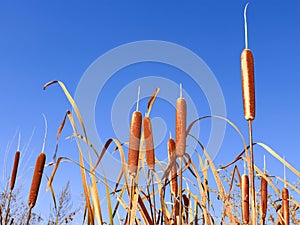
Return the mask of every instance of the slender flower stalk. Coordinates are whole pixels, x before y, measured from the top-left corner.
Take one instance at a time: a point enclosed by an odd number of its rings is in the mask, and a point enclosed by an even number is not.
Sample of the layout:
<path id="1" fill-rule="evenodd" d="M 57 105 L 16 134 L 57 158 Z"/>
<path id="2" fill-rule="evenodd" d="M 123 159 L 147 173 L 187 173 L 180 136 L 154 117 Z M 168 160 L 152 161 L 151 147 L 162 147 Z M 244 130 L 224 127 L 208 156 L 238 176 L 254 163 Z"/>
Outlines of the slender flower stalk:
<path id="1" fill-rule="evenodd" d="M 255 118 L 255 93 L 254 70 L 254 61 L 252 51 L 248 47 L 248 30 L 246 14 L 248 5 L 248 3 L 245 7 L 244 12 L 245 34 L 245 48 L 241 54 L 241 63 L 242 85 L 243 100 L 244 110 L 244 118 L 248 121 L 249 141 L 250 153 L 248 156 L 249 169 L 250 183 L 251 205 L 252 215 L 252 225 L 254 225 L 257 223 L 256 202 L 255 182 L 254 181 L 255 176 L 254 173 L 254 160 L 253 145 L 252 122 Z"/>

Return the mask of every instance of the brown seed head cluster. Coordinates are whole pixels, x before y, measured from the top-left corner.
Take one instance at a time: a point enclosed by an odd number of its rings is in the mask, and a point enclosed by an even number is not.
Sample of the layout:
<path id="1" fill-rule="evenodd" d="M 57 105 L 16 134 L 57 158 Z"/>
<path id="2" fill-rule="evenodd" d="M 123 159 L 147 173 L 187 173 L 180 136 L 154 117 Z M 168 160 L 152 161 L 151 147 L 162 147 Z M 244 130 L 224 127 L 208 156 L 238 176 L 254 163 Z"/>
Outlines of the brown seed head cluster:
<path id="1" fill-rule="evenodd" d="M 37 199 L 40 185 L 43 173 L 45 163 L 46 159 L 46 155 L 44 153 L 40 153 L 38 157 L 35 165 L 33 177 L 30 190 L 28 201 L 28 205 L 31 209 L 32 208 L 35 206 Z"/>
<path id="2" fill-rule="evenodd" d="M 136 174 L 138 165 L 139 157 L 140 140 L 141 136 L 141 132 L 142 116 L 141 112 L 138 111 L 134 111 L 136 112 L 133 112 L 131 121 L 130 130 L 129 148 L 128 153 L 128 169 L 130 174 L 132 175 Z"/>
<path id="3" fill-rule="evenodd" d="M 176 102 L 176 155 L 179 157 L 183 157 L 184 153 L 185 155 L 186 147 L 186 110 L 187 112 L 186 102 L 184 98 L 178 98 Z"/>
<path id="4" fill-rule="evenodd" d="M 19 162 L 20 156 L 20 151 L 16 151 L 14 158 L 13 170 L 12 171 L 10 183 L 10 190 L 13 190 L 14 188 L 17 174 Z"/>
<path id="5" fill-rule="evenodd" d="M 244 106 L 244 116 L 246 120 L 254 120 L 255 118 L 255 93 L 254 72 L 254 61 L 252 52 L 248 49 L 244 49 L 242 52 L 241 57 L 241 63 L 242 83 L 243 104 Z"/>
<path id="6" fill-rule="evenodd" d="M 144 133 L 145 146 L 146 156 L 146 160 L 148 167 L 150 170 L 154 170 L 155 162 L 154 145 L 153 138 L 151 121 L 149 117 L 145 117 L 143 121 Z"/>

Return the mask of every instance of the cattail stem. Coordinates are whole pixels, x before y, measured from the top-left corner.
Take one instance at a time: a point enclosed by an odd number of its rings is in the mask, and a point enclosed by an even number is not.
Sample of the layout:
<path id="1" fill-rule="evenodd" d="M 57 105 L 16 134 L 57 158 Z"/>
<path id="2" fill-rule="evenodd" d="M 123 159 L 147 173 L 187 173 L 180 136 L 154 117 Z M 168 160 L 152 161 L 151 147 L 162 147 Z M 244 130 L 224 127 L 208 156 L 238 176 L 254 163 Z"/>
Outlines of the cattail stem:
<path id="1" fill-rule="evenodd" d="M 148 199 L 150 207 L 148 208 L 150 208 L 150 212 L 152 221 L 155 221 L 154 218 L 152 203 L 151 197 L 150 190 L 149 188 L 152 183 L 152 179 L 151 174 L 152 170 L 148 170 L 148 176 L 146 188 L 147 190 Z"/>
<path id="2" fill-rule="evenodd" d="M 179 192 L 178 196 L 177 201 L 179 201 L 179 225 L 182 225 L 182 190 L 183 186 L 182 171 L 183 165 L 182 161 L 183 161 L 182 157 L 179 157 L 180 164 L 179 169 Z"/>
<path id="3" fill-rule="evenodd" d="M 156 206 L 155 195 L 155 191 L 154 176 L 154 171 L 151 171 L 151 175 L 152 187 L 153 201 L 154 216 L 153 220 L 154 224 L 156 220 Z"/>
<path id="4" fill-rule="evenodd" d="M 132 207 L 134 192 L 135 191 L 134 178 L 133 176 L 130 176 L 130 203 L 129 208 L 128 219 L 128 221 L 129 219 L 128 224 L 130 224 L 131 216 Z"/>
<path id="5" fill-rule="evenodd" d="M 26 225 L 29 225 L 30 220 L 31 216 L 32 208 L 34 207 L 29 207 L 29 210 L 27 216 Z"/>
<path id="6" fill-rule="evenodd" d="M 4 222 L 5 225 L 8 223 L 8 219 L 10 211 L 10 208 L 12 196 L 12 190 L 10 190 L 9 195 L 8 203 L 5 217 Z"/>
<path id="7" fill-rule="evenodd" d="M 156 209 L 155 196 L 154 179 L 153 181 L 154 175 L 154 170 L 149 170 L 148 173 L 147 191 L 148 192 L 150 208 L 151 218 L 154 223 L 156 220 Z M 153 206 L 152 204 L 150 192 L 149 187 L 151 185 L 153 197 Z"/>
<path id="8" fill-rule="evenodd" d="M 171 195 L 173 196 L 174 202 L 174 208 L 175 218 L 175 222 L 178 221 L 179 212 L 178 191 L 178 182 L 177 177 L 178 177 L 177 173 L 176 158 L 176 146 L 175 141 L 171 138 L 171 134 L 170 137 L 170 139 L 168 141 L 168 152 L 169 162 L 173 164 L 171 165 L 170 178 L 170 183 Z"/>
<path id="9" fill-rule="evenodd" d="M 255 185 L 254 178 L 255 180 L 254 169 L 254 161 L 253 144 L 252 125 L 252 120 L 248 120 L 249 139 L 250 153 L 249 155 L 250 159 L 250 169 L 249 173 L 250 179 L 250 187 L 251 201 L 252 219 L 252 225 L 255 225 L 257 222 L 256 203 L 256 198 Z"/>
<path id="10" fill-rule="evenodd" d="M 128 224 L 133 224 L 132 221 L 133 220 L 134 220 L 136 219 L 131 217 L 133 217 L 132 212 L 133 214 L 133 209 L 132 211 L 134 201 L 136 196 L 137 188 L 137 180 L 136 182 L 137 177 L 133 176 L 130 176 L 130 199 L 129 210 L 128 217 L 129 215 L 129 220 Z"/>

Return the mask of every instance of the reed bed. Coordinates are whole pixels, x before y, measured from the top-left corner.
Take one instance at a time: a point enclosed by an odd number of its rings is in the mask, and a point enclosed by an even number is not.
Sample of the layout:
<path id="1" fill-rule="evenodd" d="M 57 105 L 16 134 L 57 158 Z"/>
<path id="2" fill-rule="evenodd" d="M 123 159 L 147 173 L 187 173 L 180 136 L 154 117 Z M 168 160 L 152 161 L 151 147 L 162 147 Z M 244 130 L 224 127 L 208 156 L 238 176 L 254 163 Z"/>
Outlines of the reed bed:
<path id="1" fill-rule="evenodd" d="M 235 124 L 227 118 L 212 115 L 196 118 L 187 126 L 188 105 L 182 95 L 182 85 L 180 85 L 180 95 L 176 102 L 176 108 L 174 113 L 175 139 L 169 138 L 166 146 L 158 151 L 165 151 L 168 156 L 166 164 L 155 156 L 155 143 L 150 114 L 159 90 L 158 87 L 149 99 L 144 118 L 143 109 L 139 109 L 139 89 L 136 109 L 132 114 L 130 125 L 128 147 L 115 138 L 110 138 L 105 144 L 102 150 L 96 149 L 90 141 L 79 108 L 64 84 L 60 81 L 52 81 L 44 85 L 44 89 L 56 83 L 60 86 L 74 111 L 74 116 L 68 109 L 56 135 L 56 146 L 53 161 L 47 165 L 53 169 L 48 181 L 47 187 L 51 192 L 55 203 L 53 184 L 59 166 L 65 161 L 71 162 L 77 165 L 80 171 L 82 185 L 85 201 L 85 210 L 83 224 L 152 224 L 165 224 L 169 225 L 178 224 L 205 224 L 209 225 L 218 224 L 265 224 L 269 222 L 276 224 L 296 224 L 300 222 L 299 215 L 300 204 L 298 201 L 300 193 L 297 185 L 267 172 L 265 166 L 262 172 L 254 162 L 254 150 L 259 147 L 278 160 L 278 164 L 282 164 L 290 170 L 300 180 L 300 172 L 279 155 L 266 144 L 253 141 L 253 133 L 252 123 L 255 118 L 255 100 L 254 59 L 252 51 L 248 47 L 248 32 L 246 16 L 247 5 L 244 12 L 245 30 L 245 48 L 241 54 L 242 98 L 244 109 L 244 116 L 248 124 L 249 141 L 247 143 L 243 134 Z M 224 120 L 240 137 L 243 143 L 241 147 L 242 151 L 233 161 L 219 167 L 215 165 L 203 143 L 191 133 L 192 127 L 197 123 L 211 119 Z M 43 149 L 37 158 L 28 199 L 28 218 L 26 224 L 30 224 L 31 211 L 36 204 L 46 161 L 46 155 Z M 73 131 L 72 138 L 76 139 L 79 157 L 79 162 L 64 156 L 56 157 L 58 152 L 58 139 L 68 121 Z M 97 168 L 101 163 L 104 155 L 111 149 L 118 154 L 122 165 L 115 185 L 104 176 L 97 173 Z M 9 201 L 0 207 L 1 224 L 13 223 L 13 218 L 9 214 L 10 205 Z M 14 190 L 17 174 L 20 154 L 18 150 L 15 154 L 14 163 L 10 180 L 10 192 Z M 187 137 L 191 138 L 197 146 L 194 155 L 187 154 Z M 145 186 L 139 184 L 139 175 L 148 168 L 148 180 Z M 89 162 L 85 163 L 81 146 L 85 143 L 88 147 Z M 239 169 L 242 163 L 246 164 L 244 175 L 240 175 Z M 96 163 L 91 158 L 92 153 L 97 157 Z M 76 126 L 74 118 L 78 119 L 80 128 Z M 156 168 L 160 168 L 164 174 L 157 173 Z M 281 192 L 279 182 L 285 183 Z M 260 187 L 254 185 L 260 181 Z M 260 195 L 260 203 L 256 200 Z M 6 216 L 1 215 L 6 212 Z"/>
<path id="2" fill-rule="evenodd" d="M 223 119 L 241 135 L 245 147 L 243 151 L 233 162 L 219 168 L 215 166 L 208 153 L 199 140 L 195 139 L 205 157 L 206 167 L 201 158 L 201 152 L 197 152 L 198 161 L 188 155 L 185 151 L 185 144 L 181 153 L 176 152 L 178 143 L 170 137 L 166 150 L 169 157 L 169 163 L 164 169 L 164 175 L 160 178 L 155 170 L 155 161 L 160 166 L 159 160 L 155 158 L 155 152 L 151 121 L 148 113 L 143 120 L 141 111 L 133 111 L 130 129 L 130 137 L 127 161 L 125 157 L 125 150 L 121 144 L 115 140 L 111 139 L 100 153 L 97 163 L 83 169 L 98 182 L 92 184 L 93 188 L 98 190 L 101 186 L 105 186 L 109 214 L 108 218 L 111 224 L 116 223 L 121 223 L 121 217 L 123 218 L 125 224 L 216 224 L 253 224 L 253 214 L 250 198 L 250 178 L 245 174 L 240 177 L 240 198 L 230 190 L 234 188 L 234 177 L 236 173 L 232 173 L 231 178 L 232 182 L 228 184 L 227 180 L 222 177 L 221 172 L 230 167 L 242 160 L 249 164 L 249 159 L 247 155 L 243 156 L 250 147 L 246 144 L 243 136 L 237 127 L 228 119 L 216 116 L 215 119 Z M 119 174 L 129 181 L 122 184 L 117 182 L 117 189 L 110 186 L 106 180 L 98 176 L 95 171 L 106 151 L 114 142 L 120 154 L 123 167 Z M 255 205 L 255 209 L 260 209 L 260 217 L 255 217 L 255 223 L 264 223 L 270 220 L 268 216 L 268 193 L 267 186 L 273 187 L 274 191 L 273 195 L 278 197 L 278 189 L 274 183 L 274 179 L 270 179 L 271 175 L 265 171 L 261 172 L 255 165 L 252 172 L 256 179 L 261 179 L 260 191 L 261 205 Z M 149 170 L 153 174 L 152 181 L 156 180 L 156 184 L 152 186 L 152 190 L 139 186 L 137 177 L 139 176 L 144 164 L 142 160 L 146 161 Z M 298 176 L 299 172 L 266 145 L 262 143 L 253 143 L 253 146 L 257 145 L 262 147 Z M 284 194 L 282 214 L 279 218 L 288 222 L 290 218 L 284 207 L 288 208 L 292 205 L 299 204 L 296 200 L 290 201 L 290 197 Z M 86 216 L 86 223 L 91 223 L 90 218 L 96 218 L 96 208 L 102 220 L 97 220 L 100 224 L 105 224 L 105 217 L 100 207 L 92 207 L 90 216 Z M 183 144 L 187 135 L 192 136 L 189 132 L 196 121 L 200 122 L 205 119 L 212 119 L 208 116 L 194 121 L 186 128 L 181 131 L 182 136 L 176 139 L 184 138 Z M 216 216 L 213 207 L 217 200 L 224 208 L 221 216 Z M 186 104 L 182 108 L 178 107 L 175 118 L 177 123 L 187 117 L 183 116 L 178 120 L 178 114 L 186 110 Z M 208 169 L 212 173 L 216 185 L 215 189 L 209 186 Z M 127 213 L 117 219 L 116 214 L 120 207 Z M 81 135 L 75 134 L 75 138 L 81 139 L 92 146 L 90 142 Z M 97 193 L 99 199 L 104 198 L 99 195 L 100 191 L 91 193 Z M 255 194 L 257 196 L 259 188 L 255 188 Z M 146 158 L 142 157 L 141 153 L 145 153 Z M 177 158 L 182 164 L 178 166 Z M 199 170 L 195 164 L 201 165 Z M 276 214 L 276 208 L 271 215 Z M 194 193 L 198 188 L 199 194 Z M 182 181 L 179 180 L 182 173 Z M 216 193 L 216 199 L 212 199 Z M 120 194 L 115 193 L 118 189 Z M 240 170 L 235 166 L 235 170 Z M 55 172 L 58 167 L 54 167 Z M 54 175 L 49 178 L 54 179 Z M 91 149 L 91 153 L 95 151 Z M 293 185 L 286 181 L 289 185 Z"/>

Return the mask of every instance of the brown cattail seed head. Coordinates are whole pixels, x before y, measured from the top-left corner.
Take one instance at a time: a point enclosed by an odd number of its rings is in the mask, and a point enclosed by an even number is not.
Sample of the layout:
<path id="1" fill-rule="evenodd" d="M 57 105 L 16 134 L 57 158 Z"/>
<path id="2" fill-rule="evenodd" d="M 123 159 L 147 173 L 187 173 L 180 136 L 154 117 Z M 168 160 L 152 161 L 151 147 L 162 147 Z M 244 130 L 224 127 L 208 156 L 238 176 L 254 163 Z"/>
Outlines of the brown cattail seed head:
<path id="1" fill-rule="evenodd" d="M 290 221 L 289 216 L 289 192 L 287 188 L 283 188 L 282 193 L 282 201 L 283 217 L 284 221 L 286 225 L 287 225 L 291 224 L 288 222 Z"/>
<path id="2" fill-rule="evenodd" d="M 176 155 L 179 157 L 183 157 L 184 153 L 185 155 L 186 145 L 186 102 L 184 98 L 178 98 L 176 102 Z"/>
<path id="3" fill-rule="evenodd" d="M 247 175 L 245 173 L 242 177 L 242 215 L 243 223 L 249 223 L 249 179 Z"/>
<path id="4" fill-rule="evenodd" d="M 176 199 L 178 192 L 177 173 L 176 162 L 176 161 L 175 160 L 171 168 L 170 176 L 171 192 L 172 194 Z M 176 150 L 175 142 L 171 137 L 168 141 L 168 153 L 169 161 L 171 161 L 173 155 L 174 158 L 175 156 L 175 148 Z"/>
<path id="5" fill-rule="evenodd" d="M 155 162 L 154 145 L 153 138 L 151 121 L 149 117 L 145 117 L 144 120 L 144 137 L 145 143 L 146 159 L 148 167 L 150 170 L 154 170 Z"/>
<path id="6" fill-rule="evenodd" d="M 17 174 L 19 162 L 20 156 L 20 152 L 18 151 L 16 151 L 14 158 L 13 170 L 12 171 L 10 183 L 10 190 L 13 190 L 14 188 Z"/>
<path id="7" fill-rule="evenodd" d="M 244 108 L 244 116 L 246 120 L 254 120 L 255 118 L 255 93 L 254 72 L 254 61 L 252 52 L 248 49 L 244 49 L 242 52 L 241 57 L 241 63 L 242 83 L 243 102 Z"/>
<path id="8" fill-rule="evenodd" d="M 133 175 L 136 174 L 138 165 L 139 157 L 140 140 L 141 134 L 142 114 L 138 111 L 134 111 L 136 112 L 133 112 L 131 121 L 130 130 L 129 150 L 128 151 L 128 165 L 129 173 Z"/>
<path id="9" fill-rule="evenodd" d="M 28 205 L 31 209 L 32 208 L 35 206 L 37 199 L 40 185 L 43 173 L 45 163 L 46 159 L 46 155 L 44 153 L 40 153 L 36 161 L 35 167 L 30 190 L 28 201 Z"/>
<path id="10" fill-rule="evenodd" d="M 262 177 L 261 180 L 261 215 L 262 219 L 265 219 L 266 218 L 267 208 L 267 198 L 268 192 L 267 187 L 268 189 L 268 184 L 265 178 Z"/>

